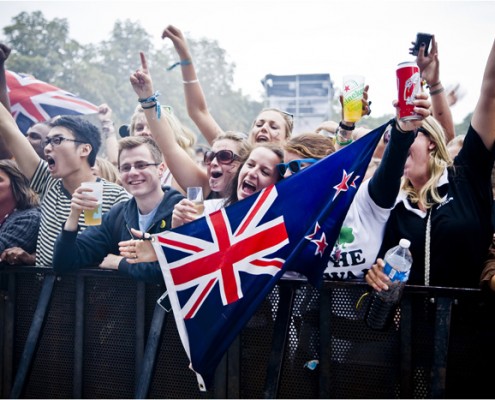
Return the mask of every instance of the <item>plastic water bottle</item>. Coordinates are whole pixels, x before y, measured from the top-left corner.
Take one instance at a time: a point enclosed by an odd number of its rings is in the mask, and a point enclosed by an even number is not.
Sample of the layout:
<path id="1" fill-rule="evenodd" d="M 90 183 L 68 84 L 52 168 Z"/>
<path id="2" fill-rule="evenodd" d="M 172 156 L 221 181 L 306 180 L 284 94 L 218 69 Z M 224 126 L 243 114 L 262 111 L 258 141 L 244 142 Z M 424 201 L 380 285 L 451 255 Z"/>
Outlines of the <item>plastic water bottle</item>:
<path id="1" fill-rule="evenodd" d="M 410 241 L 406 239 L 401 239 L 398 246 L 396 246 L 387 251 L 384 258 L 385 266 L 383 271 L 390 279 L 388 290 L 377 291 L 373 291 L 366 317 L 366 323 L 371 329 L 378 330 L 386 330 L 391 324 L 402 295 L 403 289 L 409 277 L 410 269 L 413 261 L 409 249 L 410 245 Z"/>

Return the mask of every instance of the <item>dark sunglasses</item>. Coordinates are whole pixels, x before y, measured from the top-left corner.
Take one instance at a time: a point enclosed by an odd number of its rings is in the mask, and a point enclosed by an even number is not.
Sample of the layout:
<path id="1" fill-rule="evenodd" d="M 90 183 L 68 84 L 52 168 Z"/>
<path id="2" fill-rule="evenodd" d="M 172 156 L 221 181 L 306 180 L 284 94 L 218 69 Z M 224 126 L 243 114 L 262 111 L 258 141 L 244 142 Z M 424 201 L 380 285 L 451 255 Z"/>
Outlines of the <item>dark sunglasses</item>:
<path id="1" fill-rule="evenodd" d="M 429 132 L 425 129 L 425 128 L 421 127 L 415 130 L 415 136 L 416 138 L 419 132 L 420 132 L 427 136 L 430 136 Z"/>
<path id="2" fill-rule="evenodd" d="M 230 150 L 221 150 L 217 152 L 215 152 L 210 150 L 205 152 L 204 157 L 204 164 L 206 165 L 210 165 L 212 161 L 216 158 L 218 163 L 223 164 L 230 164 L 234 161 L 236 160 L 240 160 L 240 157 Z"/>
<path id="3" fill-rule="evenodd" d="M 277 168 L 279 172 L 279 173 L 283 178 L 288 168 L 292 173 L 296 173 L 298 172 L 302 169 L 301 164 L 304 163 L 308 163 L 312 164 L 317 162 L 319 160 L 312 158 L 306 158 L 308 159 L 303 159 L 293 160 L 287 163 L 283 163 L 277 164 Z"/>

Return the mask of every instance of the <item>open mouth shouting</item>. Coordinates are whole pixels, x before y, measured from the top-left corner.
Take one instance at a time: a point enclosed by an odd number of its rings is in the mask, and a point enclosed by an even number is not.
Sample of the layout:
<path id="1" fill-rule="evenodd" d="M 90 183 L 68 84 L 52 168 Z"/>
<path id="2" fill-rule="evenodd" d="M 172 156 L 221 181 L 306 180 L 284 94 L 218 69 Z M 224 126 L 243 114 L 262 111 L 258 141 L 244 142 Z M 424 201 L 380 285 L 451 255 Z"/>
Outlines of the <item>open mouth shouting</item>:
<path id="1" fill-rule="evenodd" d="M 270 138 L 266 135 L 267 134 L 261 133 L 257 135 L 256 136 L 256 142 L 269 142 L 270 140 Z"/>
<path id="2" fill-rule="evenodd" d="M 210 188 L 215 191 L 218 191 L 219 187 L 219 186 L 221 183 L 221 179 L 223 176 L 224 175 L 222 171 L 220 170 L 212 170 L 210 174 L 209 185 L 210 183 Z"/>
<path id="3" fill-rule="evenodd" d="M 252 182 L 247 179 L 244 179 L 240 184 L 238 197 L 241 198 L 245 198 L 251 195 L 257 191 L 257 186 Z"/>
<path id="4" fill-rule="evenodd" d="M 46 155 L 46 160 L 48 164 L 48 168 L 50 172 L 53 172 L 56 164 L 55 159 L 48 155 Z"/>

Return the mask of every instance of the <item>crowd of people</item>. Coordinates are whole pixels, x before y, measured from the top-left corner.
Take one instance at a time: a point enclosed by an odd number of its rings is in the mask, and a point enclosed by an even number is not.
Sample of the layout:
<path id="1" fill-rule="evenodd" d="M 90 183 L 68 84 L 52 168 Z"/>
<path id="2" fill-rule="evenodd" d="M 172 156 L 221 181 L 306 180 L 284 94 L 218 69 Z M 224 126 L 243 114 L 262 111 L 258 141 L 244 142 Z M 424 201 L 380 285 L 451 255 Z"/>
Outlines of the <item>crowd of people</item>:
<path id="1" fill-rule="evenodd" d="M 369 130 L 356 129 L 354 121 L 325 121 L 311 132 L 293 132 L 293 116 L 283 110 L 268 108 L 261 110 L 247 133 L 224 130 L 210 113 L 187 41 L 179 29 L 168 25 L 161 37 L 171 41 L 178 55 L 188 115 L 208 144 L 206 148 L 197 148 L 197 136 L 180 121 L 169 106 L 161 106 L 145 54 L 140 53 L 141 67 L 129 77 L 139 103 L 129 121 L 128 137 L 120 138 L 115 130 L 110 107 L 103 103 L 99 108 L 100 127 L 80 117 L 62 116 L 34 124 L 24 136 L 11 116 L 4 69 L 11 50 L 6 44 L 0 44 L 0 227 L 0 265 L 23 265 L 52 266 L 59 273 L 89 267 L 113 269 L 147 282 L 164 282 L 149 236 L 194 221 L 198 216 L 193 203 L 185 197 L 187 187 L 200 186 L 206 198 L 203 216 L 242 200 L 306 168 L 366 135 Z M 441 82 L 438 44 L 433 36 L 429 53 L 422 44 L 416 60 L 420 69 L 423 89 L 415 97 L 414 110 L 420 119 L 409 121 L 393 118 L 377 147 L 366 178 L 357 193 L 342 226 L 342 232 L 329 258 L 323 278 L 333 280 L 354 279 L 365 280 L 375 290 L 387 290 L 388 277 L 383 272 L 383 254 L 403 238 L 410 239 L 413 262 L 410 282 L 414 284 L 495 289 L 494 246 L 489 253 L 493 237 L 493 193 L 492 174 L 494 159 L 495 125 L 495 46 L 489 53 L 481 89 L 468 132 L 455 132 L 448 96 Z M 90 226 L 84 221 L 83 210 L 100 207 L 103 214 L 101 225 Z M 83 187 L 82 182 L 103 182 L 103 198 L 100 205 L 90 189 Z M 362 102 L 362 117 L 370 114 L 369 87 L 366 87 Z M 396 101 L 394 114 L 399 114 Z"/>

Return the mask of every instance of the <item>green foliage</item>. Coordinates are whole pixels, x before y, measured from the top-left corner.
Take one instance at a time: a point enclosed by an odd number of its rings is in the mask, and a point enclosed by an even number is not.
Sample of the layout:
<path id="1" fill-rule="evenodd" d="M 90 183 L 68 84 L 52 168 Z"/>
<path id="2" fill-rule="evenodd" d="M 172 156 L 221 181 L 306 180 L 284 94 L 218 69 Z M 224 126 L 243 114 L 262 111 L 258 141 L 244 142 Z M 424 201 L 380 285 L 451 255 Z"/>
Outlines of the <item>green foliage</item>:
<path id="1" fill-rule="evenodd" d="M 176 62 L 178 57 L 170 41 L 165 41 L 161 49 L 155 49 L 150 36 L 140 24 L 129 20 L 116 22 L 109 38 L 99 43 L 84 46 L 69 38 L 69 26 L 66 19 L 46 20 L 40 11 L 30 13 L 23 12 L 13 18 L 13 24 L 3 28 L 7 43 L 12 49 L 12 53 L 7 62 L 7 68 L 14 71 L 28 73 L 41 80 L 63 88 L 97 105 L 107 103 L 113 111 L 114 119 L 117 126 L 130 122 L 130 118 L 137 104 L 136 97 L 128 78 L 140 65 L 139 51 L 143 51 L 147 58 L 156 89 L 162 94 L 159 99 L 162 104 L 171 105 L 179 119 L 188 127 L 199 133 L 187 114 L 183 90 L 182 78 L 179 67 L 168 72 L 166 68 Z M 198 40 L 188 39 L 195 66 L 212 114 L 223 129 L 245 131 L 249 129 L 262 104 L 251 100 L 240 91 L 233 89 L 235 65 L 227 60 L 227 54 L 219 45 L 217 41 L 203 38 Z"/>
<path id="2" fill-rule="evenodd" d="M 464 119 L 462 123 L 455 125 L 455 129 L 456 135 L 461 135 L 466 134 L 469 128 L 470 123 L 472 118 L 473 113 L 471 111 L 471 113 L 467 115 Z"/>

